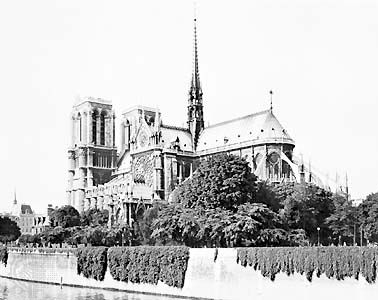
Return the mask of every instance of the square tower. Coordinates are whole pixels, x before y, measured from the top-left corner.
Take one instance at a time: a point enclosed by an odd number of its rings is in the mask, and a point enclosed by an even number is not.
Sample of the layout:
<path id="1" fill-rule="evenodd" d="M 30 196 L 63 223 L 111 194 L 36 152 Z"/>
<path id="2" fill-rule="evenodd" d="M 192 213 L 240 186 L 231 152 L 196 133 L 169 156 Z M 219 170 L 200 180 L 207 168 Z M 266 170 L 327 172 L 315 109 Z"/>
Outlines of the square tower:
<path id="1" fill-rule="evenodd" d="M 112 105 L 110 101 L 98 98 L 87 97 L 78 99 L 72 109 L 71 128 L 71 137 L 70 146 L 68 150 L 68 157 L 69 161 L 68 176 L 67 203 L 75 208 L 81 213 L 84 209 L 85 188 L 95 186 L 108 182 L 111 178 L 112 172 L 116 169 L 117 150 L 115 146 L 115 115 L 112 109 Z"/>

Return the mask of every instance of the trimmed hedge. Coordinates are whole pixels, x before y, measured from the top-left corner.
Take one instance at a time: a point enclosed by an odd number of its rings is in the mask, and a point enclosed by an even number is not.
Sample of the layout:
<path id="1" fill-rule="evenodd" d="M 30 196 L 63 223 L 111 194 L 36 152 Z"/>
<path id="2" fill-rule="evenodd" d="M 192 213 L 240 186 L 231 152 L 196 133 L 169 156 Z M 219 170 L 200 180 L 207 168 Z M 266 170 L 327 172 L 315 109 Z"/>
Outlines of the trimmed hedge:
<path id="1" fill-rule="evenodd" d="M 0 263 L 2 263 L 6 266 L 7 265 L 8 257 L 8 250 L 6 246 L 0 246 Z"/>
<path id="2" fill-rule="evenodd" d="M 76 253 L 77 257 L 77 272 L 79 275 L 82 274 L 87 278 L 92 278 L 100 281 L 104 280 L 105 275 L 107 268 L 107 247 L 85 247 L 83 248 L 79 248 Z"/>
<path id="3" fill-rule="evenodd" d="M 113 247 L 108 250 L 108 261 L 111 275 L 115 280 L 127 282 L 157 284 L 160 280 L 170 286 L 181 288 L 184 286 L 185 275 L 187 268 L 189 256 L 189 248 L 184 246 L 140 246 L 136 247 Z"/>
<path id="4" fill-rule="evenodd" d="M 277 273 L 281 272 L 285 273 L 289 276 L 296 272 L 306 276 L 309 281 L 312 281 L 314 272 L 318 278 L 323 273 L 329 278 L 335 278 L 342 281 L 345 277 L 353 277 L 358 280 L 360 274 L 364 277 L 368 283 L 374 283 L 377 275 L 378 257 L 378 248 L 374 247 L 281 247 L 273 248 L 263 247 L 261 248 L 237 248 L 237 262 L 246 267 L 247 265 L 252 267 L 256 270 L 259 270 L 264 277 L 268 277 L 273 281 Z"/>

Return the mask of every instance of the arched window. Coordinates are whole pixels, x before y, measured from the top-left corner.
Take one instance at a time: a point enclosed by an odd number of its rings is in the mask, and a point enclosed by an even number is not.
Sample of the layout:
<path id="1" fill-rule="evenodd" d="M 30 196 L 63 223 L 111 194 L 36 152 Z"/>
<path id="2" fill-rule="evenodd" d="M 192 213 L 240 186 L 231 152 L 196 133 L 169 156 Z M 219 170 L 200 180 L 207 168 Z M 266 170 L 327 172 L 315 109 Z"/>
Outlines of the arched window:
<path id="1" fill-rule="evenodd" d="M 94 111 L 92 114 L 92 140 L 94 144 L 97 144 L 97 111 Z"/>
<path id="2" fill-rule="evenodd" d="M 82 120 L 81 115 L 82 114 L 78 113 L 78 122 L 79 140 L 81 143 L 82 139 Z"/>
<path id="3" fill-rule="evenodd" d="M 100 143 L 101 145 L 105 145 L 105 113 L 103 113 L 105 112 L 101 113 L 100 120 Z"/>
<path id="4" fill-rule="evenodd" d="M 279 167 L 280 157 L 278 153 L 277 152 L 273 152 L 269 155 L 268 160 L 268 174 L 270 179 L 274 181 L 276 181 L 280 178 L 280 174 Z"/>

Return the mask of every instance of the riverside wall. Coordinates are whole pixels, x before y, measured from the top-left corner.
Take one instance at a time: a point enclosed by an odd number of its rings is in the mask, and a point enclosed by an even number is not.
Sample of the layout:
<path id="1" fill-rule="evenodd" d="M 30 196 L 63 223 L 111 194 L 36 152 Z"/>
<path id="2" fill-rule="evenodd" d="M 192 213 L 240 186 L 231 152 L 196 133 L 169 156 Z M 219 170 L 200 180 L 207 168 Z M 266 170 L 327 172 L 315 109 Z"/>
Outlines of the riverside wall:
<path id="1" fill-rule="evenodd" d="M 348 278 L 343 281 L 339 281 L 322 276 L 310 282 L 302 275 L 287 276 L 286 274 L 278 274 L 274 282 L 264 277 L 257 271 L 250 267 L 242 267 L 236 263 L 236 249 L 219 249 L 217 259 L 214 263 L 215 249 L 191 249 L 184 287 L 181 289 L 168 286 L 160 281 L 158 285 L 144 284 L 135 284 L 116 281 L 111 276 L 108 269 L 103 282 L 77 275 L 77 258 L 72 254 L 56 253 L 52 254 L 36 253 L 25 253 L 9 252 L 7 267 L 0 263 L 0 276 L 16 279 L 28 280 L 32 281 L 57 284 L 120 290 L 132 292 L 159 294 L 195 298 L 220 299 L 274 299 L 287 300 L 304 299 L 313 300 L 339 298 L 345 300 L 354 299 L 375 299 L 378 294 L 378 284 L 368 284 L 363 277 L 358 280 Z"/>

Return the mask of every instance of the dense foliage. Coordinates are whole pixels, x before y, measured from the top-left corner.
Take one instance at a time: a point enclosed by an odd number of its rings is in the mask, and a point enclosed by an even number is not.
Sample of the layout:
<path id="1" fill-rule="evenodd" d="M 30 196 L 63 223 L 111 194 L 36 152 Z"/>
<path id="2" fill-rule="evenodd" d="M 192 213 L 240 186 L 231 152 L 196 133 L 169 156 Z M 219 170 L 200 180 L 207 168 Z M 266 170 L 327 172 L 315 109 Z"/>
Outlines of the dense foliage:
<path id="1" fill-rule="evenodd" d="M 192 176 L 183 182 L 173 193 L 169 203 L 157 202 L 142 215 L 138 214 L 131 227 L 125 224 L 119 224 L 108 227 L 109 214 L 107 210 L 90 209 L 80 215 L 73 207 L 65 206 L 53 212 L 51 218 L 53 227 L 45 232 L 32 237 L 22 236 L 19 241 L 22 244 L 60 244 L 65 243 L 75 246 L 82 244 L 95 246 L 154 245 L 183 245 L 194 247 L 282 246 L 332 245 L 361 245 L 378 242 L 378 193 L 370 195 L 356 208 L 345 193 L 334 194 L 313 184 L 305 183 L 279 183 L 272 184 L 262 181 L 257 181 L 250 168 L 247 161 L 242 158 L 226 154 L 218 154 L 203 160 Z M 0 233 L 0 241 L 5 238 Z"/>
<path id="2" fill-rule="evenodd" d="M 80 218 L 81 227 L 82 226 L 87 226 L 91 225 L 96 226 L 106 226 L 107 223 L 109 218 L 109 211 L 107 210 L 100 210 L 95 208 L 91 208 L 91 209 L 85 211 L 81 213 Z"/>
<path id="3" fill-rule="evenodd" d="M 287 247 L 278 247 L 276 248 L 239 248 L 237 254 L 237 262 L 246 267 L 247 265 L 252 267 L 256 270 L 260 270 L 262 275 L 274 280 L 277 273 L 282 272 L 291 275 L 295 272 L 304 275 L 311 282 L 314 274 L 318 277 L 324 273 L 328 278 L 335 278 L 338 280 L 342 280 L 347 277 L 351 277 L 358 279 L 360 274 L 370 283 L 375 282 L 377 274 L 377 265 L 378 249 L 374 247 L 299 247 L 295 248 Z"/>
<path id="4" fill-rule="evenodd" d="M 119 281 L 138 283 L 142 283 L 157 284 L 160 280 L 170 286 L 181 288 L 184 286 L 184 282 L 189 256 L 189 249 L 186 247 L 159 247 L 140 246 L 136 247 L 114 247 L 109 249 L 108 254 L 108 260 L 110 272 L 113 278 Z"/>
<path id="5" fill-rule="evenodd" d="M 328 217 L 332 202 L 325 191 L 310 185 L 304 185 L 284 184 L 273 186 L 260 182 L 256 185 L 256 178 L 251 172 L 248 162 L 241 158 L 226 154 L 219 154 L 201 162 L 193 176 L 182 184 L 173 195 L 172 203 L 160 206 L 154 220 L 151 224 L 153 230 L 151 236 L 155 244 L 168 245 L 186 245 L 192 247 L 229 247 L 252 246 L 303 245 L 309 244 L 308 236 L 315 243 L 317 225 L 322 222 Z M 307 218 L 299 219 L 295 218 L 303 213 Z M 311 222 L 311 226 L 301 227 L 307 222 Z"/>
<path id="6" fill-rule="evenodd" d="M 365 238 L 371 242 L 378 243 L 378 193 L 374 193 L 369 195 L 368 195 L 366 199 L 359 205 L 358 212 L 358 218 L 360 222 Z"/>
<path id="7" fill-rule="evenodd" d="M 107 247 L 84 247 L 77 250 L 77 272 L 79 275 L 82 274 L 87 278 L 92 278 L 100 281 L 104 280 L 105 275 L 107 267 Z"/>
<path id="8" fill-rule="evenodd" d="M 256 186 L 256 176 L 252 173 L 248 163 L 245 159 L 233 155 L 222 154 L 215 155 L 205 160 L 203 160 L 192 177 L 181 185 L 176 192 L 174 201 L 180 203 L 187 208 L 197 208 L 212 209 L 219 208 L 236 211 L 239 205 L 250 202 L 255 198 Z"/>
<path id="9" fill-rule="evenodd" d="M 8 250 L 6 246 L 1 246 L 0 244 L 0 263 L 2 263 L 6 266 L 7 265 L 8 257 Z"/>
<path id="10" fill-rule="evenodd" d="M 80 215 L 78 211 L 73 207 L 68 205 L 66 205 L 55 210 L 51 213 L 50 218 L 51 225 L 54 227 L 59 226 L 63 228 L 66 228 L 80 225 Z"/>
<path id="11" fill-rule="evenodd" d="M 283 229 L 282 219 L 278 214 L 269 209 L 266 205 L 259 203 L 247 203 L 239 206 L 237 211 L 235 212 L 218 208 L 216 209 L 197 210 L 183 207 L 179 204 L 172 204 L 162 207 L 153 225 L 154 230 L 151 236 L 161 245 L 182 244 L 193 247 L 213 246 L 220 247 L 276 245 L 286 244 L 290 244 L 289 237 L 289 233 Z M 297 245 L 294 238 L 291 242 Z"/>
<path id="12" fill-rule="evenodd" d="M 358 208 L 352 205 L 352 201 L 341 195 L 333 195 L 332 199 L 334 204 L 334 209 L 330 216 L 325 220 L 325 225 L 328 226 L 331 232 L 330 238 L 333 240 L 334 244 L 340 244 L 345 243 L 349 245 L 352 245 L 357 242 L 355 240 L 358 233 L 357 230 L 358 219 L 357 216 Z"/>
<path id="13" fill-rule="evenodd" d="M 35 243 L 39 243 L 47 245 L 52 244 L 59 244 L 66 243 L 72 246 L 76 246 L 80 244 L 95 246 L 108 246 L 108 247 L 125 244 L 128 246 L 132 238 L 132 233 L 130 228 L 125 224 L 118 224 L 111 227 L 102 225 L 92 226 L 79 226 L 64 228 L 58 226 L 54 228 L 51 228 L 37 235 L 34 235 Z"/>
<path id="14" fill-rule="evenodd" d="M 26 234 L 22 234 L 18 239 L 18 243 L 21 244 L 32 244 L 36 245 L 40 243 L 41 241 L 40 236 L 38 235 Z"/>
<path id="15" fill-rule="evenodd" d="M 20 229 L 15 221 L 14 221 L 7 217 L 0 217 L 0 242 L 5 243 L 12 241 L 15 241 L 21 234 Z"/>
<path id="16" fill-rule="evenodd" d="M 331 233 L 328 227 L 325 223 L 326 219 L 331 216 L 334 209 L 334 206 L 332 198 L 332 194 L 317 186 L 310 184 L 295 184 L 293 187 L 293 191 L 283 200 L 282 205 L 283 205 L 282 214 L 288 227 L 292 229 L 304 229 L 311 242 L 315 244 L 317 241 L 317 229 L 319 226 L 321 233 L 320 237 L 324 245 L 331 242 L 327 239 L 331 234 Z"/>

